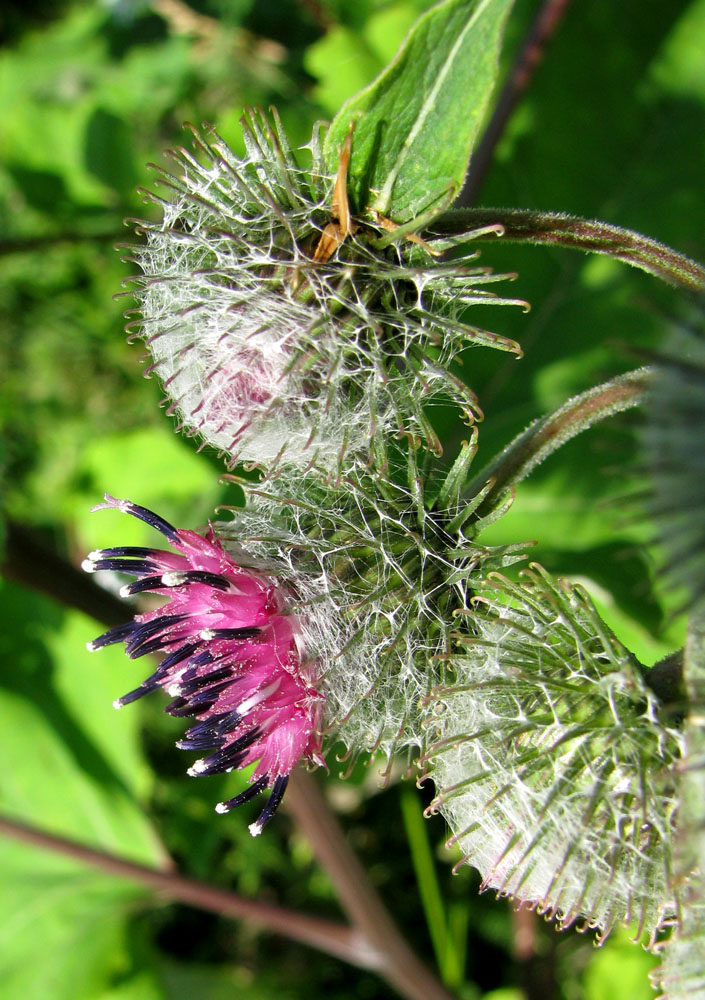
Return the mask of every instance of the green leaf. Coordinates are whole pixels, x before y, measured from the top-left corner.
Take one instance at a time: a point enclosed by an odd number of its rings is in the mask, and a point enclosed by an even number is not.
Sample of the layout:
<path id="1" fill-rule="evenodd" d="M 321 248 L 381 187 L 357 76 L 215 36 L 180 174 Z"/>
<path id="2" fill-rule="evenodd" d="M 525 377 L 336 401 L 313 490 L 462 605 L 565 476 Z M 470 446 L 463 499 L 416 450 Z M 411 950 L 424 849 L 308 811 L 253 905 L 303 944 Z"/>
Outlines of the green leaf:
<path id="1" fill-rule="evenodd" d="M 77 613 L 64 614 L 50 602 L 20 588 L 2 584 L 0 590 L 2 605 L 13 627 L 0 633 L 0 655 L 4 663 L 13 665 L 1 677 L 0 706 L 3 728 L 0 744 L 0 811 L 56 833 L 150 864 L 161 865 L 164 855 L 137 798 L 149 788 L 149 774 L 139 746 L 139 719 L 137 713 L 115 713 L 111 701 L 141 681 L 145 672 L 141 664 L 133 664 L 119 651 L 99 663 L 84 644 L 102 630 L 93 621 Z"/>
<path id="2" fill-rule="evenodd" d="M 133 139 L 130 129 L 124 119 L 104 108 L 98 107 L 93 111 L 86 125 L 84 157 L 87 170 L 107 186 L 122 194 L 130 194 L 139 179 L 132 158 Z"/>
<path id="3" fill-rule="evenodd" d="M 11 667 L 3 672 L 0 687 L 0 712 L 3 722 L 0 744 L 0 812 L 40 828 L 153 866 L 163 865 L 164 853 L 138 799 L 150 790 L 151 778 L 140 748 L 138 713 L 115 713 L 111 699 L 134 686 L 145 673 L 142 664 L 132 664 L 119 649 L 99 661 L 85 649 L 85 642 L 101 630 L 96 623 L 77 613 L 65 613 L 45 599 L 20 588 L 0 585 L 0 600 L 11 625 L 0 634 L 0 657 Z M 134 964 L 128 921 L 135 906 L 147 895 L 141 886 L 94 872 L 72 858 L 54 854 L 1 837 L 0 842 L 0 910 L 5 916 L 0 927 L 0 978 L 4 1000 L 51 996 L 52 1000 L 94 1000 L 108 995 L 113 982 L 131 974 Z M 147 1000 L 147 994 L 126 992 L 123 1000 Z M 37 961 L 38 941 L 41 945 L 41 961 Z"/>
<path id="4" fill-rule="evenodd" d="M 2 840 L 0 844 L 0 906 L 5 916 L 0 927 L 0 975 L 4 1000 L 26 1000 L 31 997 L 49 997 L 53 1000 L 94 1000 L 107 996 L 111 983 L 131 971 L 132 960 L 126 917 L 145 892 L 137 886 L 87 870 L 71 859 L 47 853 L 15 842 Z M 124 1000 L 137 1000 L 137 994 L 123 993 Z M 152 993 L 150 999 L 157 1000 L 158 994 Z M 148 1000 L 143 993 L 139 1000 Z"/>
<path id="5" fill-rule="evenodd" d="M 626 931 L 620 929 L 605 947 L 594 952 L 584 975 L 584 1000 L 611 1000 L 615 991 L 615 983 L 619 983 L 619 992 L 620 1000 L 653 1000 L 654 994 L 648 979 L 649 974 L 656 964 L 655 958 L 643 949 L 634 947 L 634 943 Z"/>
<path id="6" fill-rule="evenodd" d="M 325 152 L 330 172 L 336 171 L 339 152 L 352 120 L 355 124 L 348 188 L 354 205 L 360 212 L 369 206 L 403 224 L 432 207 L 440 211 L 461 185 L 468 159 L 495 81 L 502 31 L 513 0 L 446 0 L 418 19 L 392 63 L 368 88 L 346 103 L 333 121 L 326 139 Z"/>

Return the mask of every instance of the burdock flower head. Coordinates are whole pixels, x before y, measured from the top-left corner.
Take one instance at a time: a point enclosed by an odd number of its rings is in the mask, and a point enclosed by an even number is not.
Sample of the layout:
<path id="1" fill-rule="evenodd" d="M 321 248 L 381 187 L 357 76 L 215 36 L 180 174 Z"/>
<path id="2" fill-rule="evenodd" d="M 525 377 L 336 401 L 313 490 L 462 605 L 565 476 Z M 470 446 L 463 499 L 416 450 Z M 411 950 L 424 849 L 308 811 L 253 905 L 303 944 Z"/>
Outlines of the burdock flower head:
<path id="1" fill-rule="evenodd" d="M 168 190 L 165 197 L 147 194 L 162 207 L 161 221 L 137 224 L 145 240 L 131 252 L 142 273 L 133 279 L 138 318 L 130 326 L 147 344 L 153 361 L 149 369 L 162 379 L 170 412 L 177 414 L 180 427 L 220 450 L 232 466 L 241 459 L 272 467 L 278 460 L 342 471 L 353 457 L 371 451 L 389 432 L 409 435 L 437 451 L 441 448 L 422 406 L 435 398 L 455 400 L 469 421 L 479 414 L 474 396 L 450 370 L 453 360 L 471 342 L 519 352 L 516 343 L 468 324 L 462 316 L 470 304 L 509 302 L 487 291 L 487 285 L 504 277 L 468 263 L 474 255 L 447 261 L 441 255 L 455 241 L 436 238 L 427 243 L 374 211 L 353 215 L 347 197 L 347 168 L 354 136 L 349 133 L 335 178 L 326 170 L 318 134 L 312 140 L 313 169 L 300 169 L 275 114 L 273 127 L 263 114 L 251 112 L 242 120 L 247 156 L 239 159 L 217 135 L 195 135 L 195 155 L 181 148 L 172 153 L 176 172 L 160 171 L 158 182 Z M 490 227 L 455 240 L 459 243 L 500 227 Z"/>
<path id="2" fill-rule="evenodd" d="M 321 697 L 313 684 L 314 664 L 309 662 L 301 626 L 295 614 L 287 612 L 293 600 L 286 587 L 262 571 L 241 567 L 210 530 L 205 537 L 193 531 L 178 530 L 146 508 L 106 495 L 106 502 L 93 509 L 116 508 L 129 513 L 160 530 L 175 551 L 120 546 L 93 552 L 83 564 L 86 571 L 113 570 L 138 578 L 121 590 L 124 597 L 147 591 L 170 598 L 164 607 L 136 615 L 133 621 L 111 629 L 87 645 L 91 651 L 122 641 L 132 659 L 151 653 L 164 654 L 159 666 L 139 687 L 114 702 L 119 708 L 160 687 L 173 697 L 164 711 L 196 720 L 178 745 L 181 749 L 208 752 L 188 769 L 191 776 L 210 775 L 256 764 L 247 790 L 217 806 L 217 811 L 226 812 L 255 797 L 267 787 L 273 788 L 266 806 L 250 830 L 253 836 L 259 834 L 279 805 L 294 767 L 301 758 L 321 764 L 319 731 Z"/>

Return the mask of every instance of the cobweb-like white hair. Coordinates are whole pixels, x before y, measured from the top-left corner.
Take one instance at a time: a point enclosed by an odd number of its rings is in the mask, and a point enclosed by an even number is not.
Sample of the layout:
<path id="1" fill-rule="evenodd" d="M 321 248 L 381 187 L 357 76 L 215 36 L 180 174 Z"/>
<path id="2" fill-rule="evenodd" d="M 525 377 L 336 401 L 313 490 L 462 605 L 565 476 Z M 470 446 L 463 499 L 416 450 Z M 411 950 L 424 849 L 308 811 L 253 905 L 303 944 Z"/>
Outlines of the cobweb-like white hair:
<path id="1" fill-rule="evenodd" d="M 455 684 L 435 692 L 425 765 L 438 793 L 431 808 L 444 814 L 465 860 L 480 871 L 484 884 L 541 910 L 567 926 L 580 918 L 606 935 L 615 923 L 633 921 L 653 936 L 675 910 L 671 855 L 677 805 L 676 770 L 682 751 L 681 733 L 660 719 L 658 703 L 632 654 L 609 632 L 584 592 L 565 582 L 556 581 L 538 568 L 519 586 L 494 577 L 495 591 L 485 612 L 480 604 L 472 618 L 475 636 L 467 641 L 465 651 L 453 658 Z"/>
<path id="2" fill-rule="evenodd" d="M 246 485 L 250 501 L 245 508 L 232 508 L 232 521 L 215 525 L 225 546 L 237 545 L 237 561 L 273 571 L 297 597 L 292 603 L 305 636 L 307 648 L 317 665 L 315 682 L 325 699 L 325 723 L 330 736 L 343 742 L 353 759 L 360 753 L 379 751 L 388 759 L 399 750 L 414 756 L 423 745 L 424 704 L 434 685 L 447 680 L 445 663 L 459 622 L 455 614 L 465 608 L 473 589 L 488 571 L 509 565 L 524 556 L 520 546 L 481 546 L 473 543 L 473 532 L 482 528 L 482 522 L 454 527 L 451 520 L 463 504 L 450 502 L 442 511 L 422 516 L 409 489 L 388 483 L 385 497 L 375 493 L 372 474 L 362 474 L 336 487 L 323 485 L 314 471 L 291 483 L 281 475 L 260 486 Z"/>
<path id="3" fill-rule="evenodd" d="M 305 172 L 298 166 L 276 117 L 273 127 L 263 115 L 252 112 L 242 121 L 247 155 L 240 160 L 217 135 L 194 137 L 195 156 L 183 149 L 173 152 L 175 174 L 160 171 L 159 182 L 168 192 L 166 197 L 150 196 L 161 206 L 161 221 L 137 224 L 146 241 L 131 252 L 142 273 L 131 280 L 139 318 L 129 327 L 147 343 L 153 360 L 149 369 L 162 379 L 170 412 L 177 414 L 180 427 L 221 451 L 231 466 L 244 460 L 272 468 L 281 457 L 300 466 L 311 464 L 341 473 L 390 433 L 408 434 L 436 451 L 441 447 L 422 407 L 435 399 L 455 401 L 470 422 L 480 413 L 474 396 L 449 370 L 455 357 L 472 342 L 518 352 L 516 343 L 468 324 L 461 316 L 469 304 L 518 302 L 493 295 L 486 286 L 506 276 L 469 264 L 472 255 L 448 263 L 431 255 L 473 237 L 472 232 L 454 241 L 434 239 L 431 246 L 407 243 L 377 248 L 385 231 L 372 220 L 362 221 L 329 259 L 314 259 L 316 246 L 330 217 L 328 206 L 335 179 L 325 173 L 317 135 L 312 142 L 314 169 Z"/>

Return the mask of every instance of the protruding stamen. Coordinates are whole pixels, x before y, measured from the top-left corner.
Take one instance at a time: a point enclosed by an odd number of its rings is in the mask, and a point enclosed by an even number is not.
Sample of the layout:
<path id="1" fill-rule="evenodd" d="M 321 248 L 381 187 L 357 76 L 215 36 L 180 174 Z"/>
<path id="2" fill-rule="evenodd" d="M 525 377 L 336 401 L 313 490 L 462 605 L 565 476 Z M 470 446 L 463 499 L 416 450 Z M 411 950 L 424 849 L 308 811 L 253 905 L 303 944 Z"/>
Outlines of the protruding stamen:
<path id="1" fill-rule="evenodd" d="M 154 690 L 156 685 L 140 685 L 138 688 L 134 689 L 123 696 L 113 701 L 113 707 L 119 709 L 126 705 L 131 703 Z"/>
<path id="2" fill-rule="evenodd" d="M 189 729 L 185 735 L 187 739 L 200 739 L 209 734 L 218 737 L 227 736 L 228 733 L 233 731 L 241 721 L 237 713 L 232 711 L 215 715 L 201 721 Z"/>
<path id="3" fill-rule="evenodd" d="M 183 677 L 180 682 L 180 694 L 187 697 L 222 680 L 231 677 L 232 671 L 231 667 L 222 667 L 205 674 L 184 682 Z"/>
<path id="4" fill-rule="evenodd" d="M 180 662 L 191 657 L 202 644 L 199 642 L 192 642 L 184 645 L 166 656 L 160 663 L 160 670 L 166 673 L 166 671 Z"/>
<path id="5" fill-rule="evenodd" d="M 149 621 L 135 624 L 132 637 L 126 646 L 126 652 L 132 659 L 157 650 L 163 647 L 166 643 L 176 641 L 176 638 L 168 634 L 171 627 L 186 620 L 189 615 L 181 614 L 174 615 L 162 615 Z M 155 635 L 157 639 L 152 639 Z"/>
<path id="6" fill-rule="evenodd" d="M 156 689 L 165 676 L 166 672 L 161 663 L 157 670 L 144 681 L 136 688 L 122 696 L 113 703 L 115 707 L 121 707 L 134 701 Z"/>
<path id="7" fill-rule="evenodd" d="M 174 543 L 178 543 L 178 532 L 170 523 L 153 512 L 132 502 L 128 499 L 118 499 L 106 493 L 104 503 L 94 506 L 91 511 L 109 508 L 117 509 L 130 514 L 150 525 L 158 530 Z"/>
<path id="8" fill-rule="evenodd" d="M 148 559 L 106 558 L 102 558 L 97 560 L 91 560 L 92 569 L 88 569 L 84 564 L 84 569 L 89 572 L 95 572 L 104 570 L 123 573 L 136 576 L 141 576 L 154 573 L 158 570 L 158 566 L 153 562 Z"/>
<path id="9" fill-rule="evenodd" d="M 260 727 L 255 727 L 236 740 L 228 744 L 216 752 L 195 762 L 188 772 L 192 777 L 204 774 L 213 774 L 232 769 L 239 766 L 244 758 L 246 749 L 260 736 Z"/>
<path id="10" fill-rule="evenodd" d="M 215 662 L 215 658 L 209 650 L 203 650 L 202 652 L 192 658 L 191 661 L 190 667 L 197 668 L 204 665 Z"/>
<path id="11" fill-rule="evenodd" d="M 248 827 L 250 833 L 253 837 L 260 835 L 265 825 L 270 821 L 281 802 L 289 781 L 289 775 L 282 775 L 277 778 L 274 783 L 267 804 L 256 821 Z"/>
<path id="12" fill-rule="evenodd" d="M 129 640 L 139 626 L 137 622 L 132 621 L 119 625 L 107 631 L 95 639 L 86 644 L 88 651 L 95 651 L 106 646 L 120 642 Z"/>
<path id="13" fill-rule="evenodd" d="M 213 733 L 199 738 L 185 738 L 176 742 L 176 747 L 183 750 L 200 751 L 211 749 L 219 749 L 223 747 L 224 738 L 215 736 Z"/>
<path id="14" fill-rule="evenodd" d="M 243 627 L 239 628 L 219 628 L 214 629 L 208 628 L 204 629 L 200 632 L 200 636 L 203 640 L 208 641 L 215 639 L 222 639 L 235 640 L 240 639 L 244 640 L 254 638 L 261 633 L 261 629 L 256 627 Z"/>
<path id="15" fill-rule="evenodd" d="M 193 570 L 191 571 L 171 571 L 163 574 L 161 578 L 162 582 L 162 586 L 171 588 L 193 583 L 206 585 L 215 589 L 225 591 L 231 588 L 230 582 L 223 576 L 205 571 Z"/>
<path id="16" fill-rule="evenodd" d="M 120 546 L 94 550 L 88 554 L 87 559 L 91 561 L 97 561 L 103 559 L 112 559 L 117 557 L 134 558 L 149 558 L 159 553 L 153 549 L 144 547 L 128 546 Z"/>
<path id="17" fill-rule="evenodd" d="M 231 687 L 236 678 L 229 677 L 219 683 L 211 684 L 206 688 L 192 695 L 188 700 L 191 706 L 195 708 L 199 714 L 206 711 L 217 699 L 219 694 Z"/>
<path id="18" fill-rule="evenodd" d="M 142 592 L 154 591 L 162 587 L 162 575 L 154 575 L 145 577 L 130 584 L 125 585 L 120 589 L 119 593 L 121 597 L 129 597 Z"/>
<path id="19" fill-rule="evenodd" d="M 264 775 L 239 794 L 228 800 L 220 802 L 215 806 L 215 811 L 219 813 L 224 814 L 251 800 L 261 793 L 267 785 L 268 779 L 268 775 Z"/>
<path id="20" fill-rule="evenodd" d="M 166 713 L 176 717 L 190 717 L 199 715 L 211 708 L 215 699 L 211 702 L 200 705 L 194 705 L 182 697 L 178 696 L 171 701 L 163 710 Z"/>

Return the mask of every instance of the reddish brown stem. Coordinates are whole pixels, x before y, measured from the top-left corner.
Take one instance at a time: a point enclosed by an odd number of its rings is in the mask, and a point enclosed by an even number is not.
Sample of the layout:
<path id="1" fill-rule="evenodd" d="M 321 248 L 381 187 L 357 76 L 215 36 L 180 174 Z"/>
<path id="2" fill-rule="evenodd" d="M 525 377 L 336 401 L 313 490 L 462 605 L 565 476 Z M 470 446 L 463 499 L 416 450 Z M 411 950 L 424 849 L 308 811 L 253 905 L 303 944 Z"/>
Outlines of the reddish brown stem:
<path id="1" fill-rule="evenodd" d="M 339 824 L 327 805 L 316 782 L 311 776 L 300 770 L 292 779 L 289 790 L 297 793 L 288 797 L 288 807 L 299 825 L 309 838 L 318 862 L 328 873 L 336 887 L 341 905 L 351 920 L 378 949 L 381 963 L 379 971 L 403 996 L 420 1000 L 450 1000 L 451 996 L 429 971 L 399 932 L 354 854 L 349 848 Z"/>
<path id="2" fill-rule="evenodd" d="M 242 897 L 234 893 L 174 873 L 164 872 L 47 832 L 30 825 L 0 815 L 0 834 L 33 846 L 69 857 L 112 875 L 134 881 L 164 895 L 169 899 L 234 919 L 243 919 L 364 968 L 376 969 L 379 964 L 368 943 L 360 933 L 346 926 Z"/>
<path id="3" fill-rule="evenodd" d="M 471 239 L 483 241 L 495 240 L 500 236 L 503 242 L 553 246 L 602 254 L 636 267 L 673 285 L 701 293 L 705 290 L 705 267 L 668 246 L 637 232 L 598 220 L 589 220 L 560 213 L 508 208 L 471 208 L 447 212 L 434 220 L 430 228 L 433 235 L 457 236 L 485 230 Z"/>
<path id="4" fill-rule="evenodd" d="M 529 29 L 517 55 L 511 71 L 498 99 L 494 112 L 471 160 L 463 188 L 456 202 L 456 207 L 469 207 L 474 203 L 488 171 L 495 149 L 516 106 L 528 87 L 549 43 L 557 28 L 571 0 L 545 0 Z"/>

